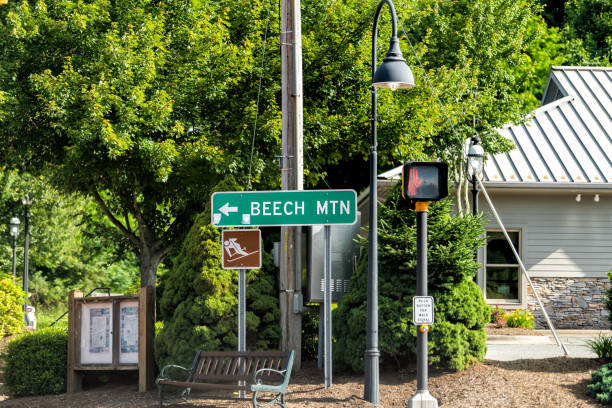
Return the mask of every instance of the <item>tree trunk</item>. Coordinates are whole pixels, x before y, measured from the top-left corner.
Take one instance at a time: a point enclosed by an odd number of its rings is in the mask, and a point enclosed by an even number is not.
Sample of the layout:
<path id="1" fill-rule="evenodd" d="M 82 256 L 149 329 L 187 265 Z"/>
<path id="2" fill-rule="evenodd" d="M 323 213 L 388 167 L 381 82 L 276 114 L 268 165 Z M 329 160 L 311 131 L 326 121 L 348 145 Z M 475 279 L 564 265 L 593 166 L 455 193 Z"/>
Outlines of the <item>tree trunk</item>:
<path id="1" fill-rule="evenodd" d="M 149 248 L 145 247 L 140 249 L 139 256 L 141 287 L 151 286 L 155 288 L 156 284 L 157 269 L 161 259 L 160 253 L 153 253 Z"/>

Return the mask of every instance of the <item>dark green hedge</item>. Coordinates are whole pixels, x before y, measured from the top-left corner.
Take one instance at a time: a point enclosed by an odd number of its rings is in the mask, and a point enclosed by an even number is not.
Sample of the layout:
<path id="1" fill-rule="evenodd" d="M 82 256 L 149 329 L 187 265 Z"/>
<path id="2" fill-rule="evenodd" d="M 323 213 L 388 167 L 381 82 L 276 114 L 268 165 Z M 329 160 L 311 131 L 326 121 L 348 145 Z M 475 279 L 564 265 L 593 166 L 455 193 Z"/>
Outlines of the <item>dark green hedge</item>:
<path id="1" fill-rule="evenodd" d="M 221 253 L 220 230 L 210 224 L 210 203 L 204 212 L 198 216 L 187 236 L 171 270 L 164 276 L 163 291 L 159 300 L 160 312 L 157 319 L 163 321 L 163 326 L 155 338 L 156 361 L 159 367 L 170 364 L 190 365 L 196 350 L 235 350 L 237 346 L 237 281 L 238 275 L 236 270 L 221 269 Z M 263 269 L 247 271 L 246 308 L 247 350 L 277 349 L 280 336 L 278 296 L 275 287 L 275 270 L 271 255 L 263 252 Z M 216 191 L 234 191 L 240 189 L 230 176 Z"/>
<path id="2" fill-rule="evenodd" d="M 26 333 L 9 342 L 5 358 L 6 366 L 4 375 L 6 384 L 11 395 L 18 396 L 54 394 L 65 392 L 66 388 L 67 362 L 67 332 L 65 328 L 45 328 L 32 332 Z"/>
<path id="3" fill-rule="evenodd" d="M 429 333 L 429 359 L 433 364 L 461 371 L 472 362 L 483 359 L 486 349 L 486 336 L 484 328 L 489 319 L 489 311 L 479 287 L 473 282 L 478 266 L 474 259 L 474 251 L 482 245 L 483 221 L 471 216 L 451 216 L 451 202 L 446 200 L 438 203 L 431 203 L 428 218 L 428 278 L 429 294 L 435 298 L 435 322 Z M 379 228 L 379 347 L 382 360 L 400 362 L 413 359 L 416 352 L 416 329 L 412 322 L 412 298 L 416 293 L 416 220 L 414 211 L 408 208 L 408 202 L 402 199 L 397 187 L 380 211 Z M 363 249 L 357 271 L 352 277 L 350 291 L 343 298 L 333 316 L 336 344 L 334 348 L 335 364 L 340 369 L 347 367 L 360 372 L 364 368 L 367 271 L 367 239 L 362 239 Z"/>

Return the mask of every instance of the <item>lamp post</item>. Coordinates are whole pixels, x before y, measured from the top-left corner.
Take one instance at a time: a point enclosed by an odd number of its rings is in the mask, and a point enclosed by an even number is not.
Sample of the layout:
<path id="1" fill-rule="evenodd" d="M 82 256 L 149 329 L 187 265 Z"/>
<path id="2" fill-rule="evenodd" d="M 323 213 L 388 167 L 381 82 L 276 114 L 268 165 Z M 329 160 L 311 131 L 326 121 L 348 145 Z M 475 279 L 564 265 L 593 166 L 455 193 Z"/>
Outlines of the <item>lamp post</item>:
<path id="1" fill-rule="evenodd" d="M 9 222 L 9 232 L 13 239 L 13 252 L 12 267 L 13 279 L 15 282 L 16 276 L 16 253 L 17 239 L 19 234 L 19 230 L 20 220 L 14 215 Z"/>
<path id="2" fill-rule="evenodd" d="M 380 353 L 378 349 L 378 269 L 377 260 L 378 254 L 377 231 L 377 88 L 385 88 L 393 90 L 414 87 L 414 77 L 401 52 L 397 35 L 397 18 L 394 6 L 391 0 L 382 0 L 378 5 L 374 19 L 372 39 L 372 83 L 371 92 L 372 96 L 371 111 L 371 123 L 372 135 L 370 153 L 370 185 L 369 218 L 369 243 L 367 293 L 367 308 L 365 366 L 364 399 L 375 404 L 379 404 L 379 359 Z M 389 50 L 381 65 L 377 69 L 377 30 L 380 13 L 384 4 L 388 5 L 391 13 L 392 21 L 392 33 Z"/>
<path id="3" fill-rule="evenodd" d="M 472 177 L 472 205 L 473 215 L 476 216 L 478 212 L 478 192 L 479 194 L 477 178 L 480 178 L 483 169 L 485 156 L 483 147 L 480 144 L 480 138 L 475 134 L 471 139 L 471 144 L 467 154 L 468 162 L 468 169 Z"/>
<path id="4" fill-rule="evenodd" d="M 28 257 L 29 249 L 29 223 L 30 217 L 29 208 L 32 204 L 32 200 L 26 195 L 22 200 L 24 206 L 25 212 L 25 222 L 24 229 L 25 233 L 24 250 L 24 266 L 23 285 L 23 289 L 26 296 L 26 300 L 24 306 L 24 314 L 27 310 L 28 298 L 28 283 L 29 261 Z"/>

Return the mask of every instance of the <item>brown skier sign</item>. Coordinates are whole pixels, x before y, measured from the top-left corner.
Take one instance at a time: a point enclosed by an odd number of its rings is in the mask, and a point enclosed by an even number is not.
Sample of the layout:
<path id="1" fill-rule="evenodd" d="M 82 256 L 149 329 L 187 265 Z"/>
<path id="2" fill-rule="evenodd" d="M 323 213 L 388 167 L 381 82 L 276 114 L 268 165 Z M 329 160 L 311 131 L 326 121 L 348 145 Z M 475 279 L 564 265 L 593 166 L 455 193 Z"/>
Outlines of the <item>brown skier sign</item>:
<path id="1" fill-rule="evenodd" d="M 261 238 L 261 231 L 257 229 L 243 230 L 222 230 L 222 269 L 257 269 L 261 267 L 261 250 L 260 246 Z"/>

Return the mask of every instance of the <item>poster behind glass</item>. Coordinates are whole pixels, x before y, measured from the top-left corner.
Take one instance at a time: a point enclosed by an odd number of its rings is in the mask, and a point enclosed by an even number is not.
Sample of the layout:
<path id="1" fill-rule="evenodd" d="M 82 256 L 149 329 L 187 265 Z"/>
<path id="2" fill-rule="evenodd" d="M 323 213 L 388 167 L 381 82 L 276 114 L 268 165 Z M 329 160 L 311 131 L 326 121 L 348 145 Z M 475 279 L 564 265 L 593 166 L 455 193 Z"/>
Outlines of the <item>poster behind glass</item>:
<path id="1" fill-rule="evenodd" d="M 138 301 L 125 301 L 120 303 L 120 343 L 119 364 L 138 364 Z"/>
<path id="2" fill-rule="evenodd" d="M 112 364 L 112 303 L 82 304 L 81 315 L 81 325 L 80 364 Z"/>

